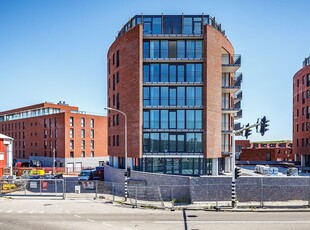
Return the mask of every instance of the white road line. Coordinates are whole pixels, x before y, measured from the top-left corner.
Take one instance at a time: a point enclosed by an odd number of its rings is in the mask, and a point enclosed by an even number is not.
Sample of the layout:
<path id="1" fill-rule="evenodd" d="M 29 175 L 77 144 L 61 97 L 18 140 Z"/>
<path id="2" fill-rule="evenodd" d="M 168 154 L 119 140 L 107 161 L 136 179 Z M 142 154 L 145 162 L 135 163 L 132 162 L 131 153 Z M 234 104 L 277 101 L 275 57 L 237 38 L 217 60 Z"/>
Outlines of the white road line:
<path id="1" fill-rule="evenodd" d="M 65 213 L 70 214 L 70 212 L 66 211 L 65 212 Z"/>
<path id="2" fill-rule="evenodd" d="M 106 226 L 111 226 L 113 225 L 109 224 L 103 222 L 102 224 Z"/>
<path id="3" fill-rule="evenodd" d="M 13 211 L 11 210 L 7 211 L 5 212 L 7 213 L 11 213 Z"/>
<path id="4" fill-rule="evenodd" d="M 42 213 L 40 214 L 45 213 L 45 211 L 41 211 L 38 213 Z"/>
<path id="5" fill-rule="evenodd" d="M 22 213 L 24 211 L 22 210 L 21 210 L 16 213 Z"/>
<path id="6" fill-rule="evenodd" d="M 190 220 L 186 222 L 189 222 L 197 224 L 310 224 L 310 221 L 280 221 L 282 220 L 276 221 L 270 221 L 266 220 L 262 221 L 198 221 Z M 169 223 L 169 224 L 174 223 L 183 223 L 183 221 L 154 221 L 154 223 L 160 224 Z"/>
<path id="7" fill-rule="evenodd" d="M 134 230 L 130 228 L 125 228 L 127 227 L 123 228 L 123 230 Z"/>
<path id="8" fill-rule="evenodd" d="M 85 219 L 90 222 L 94 222 L 96 221 L 89 219 Z"/>
<path id="9" fill-rule="evenodd" d="M 29 213 L 34 213 L 33 209 L 32 211 L 29 211 Z"/>
<path id="10" fill-rule="evenodd" d="M 80 218 L 82 217 L 78 215 L 74 215 L 75 217 Z"/>

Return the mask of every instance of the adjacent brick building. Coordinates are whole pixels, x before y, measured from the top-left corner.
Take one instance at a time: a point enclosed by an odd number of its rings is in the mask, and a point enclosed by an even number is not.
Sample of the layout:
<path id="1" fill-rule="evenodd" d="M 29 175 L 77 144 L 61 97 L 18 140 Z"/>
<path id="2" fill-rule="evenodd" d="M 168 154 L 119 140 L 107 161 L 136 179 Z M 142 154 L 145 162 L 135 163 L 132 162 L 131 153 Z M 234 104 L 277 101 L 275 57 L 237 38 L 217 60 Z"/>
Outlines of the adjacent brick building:
<path id="1" fill-rule="evenodd" d="M 301 161 L 301 166 L 306 167 L 310 167 L 310 57 L 304 59 L 302 68 L 294 75 L 293 80 L 293 149 L 294 153 L 300 155 Z"/>
<path id="2" fill-rule="evenodd" d="M 6 169 L 6 148 L 4 144 L 4 138 L 3 140 L 0 136 L 0 176 L 1 178 L 4 172 L 5 167 Z"/>
<path id="3" fill-rule="evenodd" d="M 126 23 L 109 49 L 107 57 L 108 61 L 108 106 L 121 111 L 127 115 L 128 121 L 128 161 L 130 166 L 137 170 L 170 174 L 194 175 L 209 174 L 217 175 L 218 171 L 230 171 L 231 135 L 235 119 L 241 117 L 240 103 L 242 96 L 240 89 L 242 79 L 242 75 L 236 72 L 240 66 L 241 60 L 240 55 L 235 55 L 233 47 L 227 38 L 220 24 L 216 23 L 215 19 L 207 15 L 136 15 Z M 109 111 L 109 162 L 111 166 L 124 168 L 124 116 L 114 111 Z"/>
<path id="4" fill-rule="evenodd" d="M 293 161 L 297 160 L 294 155 L 292 149 L 292 141 L 282 141 L 260 142 L 254 142 L 252 143 L 248 140 L 236 140 L 236 152 L 238 152 L 238 160 L 243 161 L 274 161 Z"/>
<path id="5" fill-rule="evenodd" d="M 11 176 L 12 174 L 12 150 L 13 140 L 12 138 L 7 136 L 0 133 L 0 179 L 4 173 L 6 168 L 9 169 L 10 173 Z"/>
<path id="6" fill-rule="evenodd" d="M 73 171 L 77 171 L 84 167 L 92 167 L 97 166 L 107 160 L 107 117 L 94 115 L 79 111 L 78 107 L 70 106 L 64 102 L 60 102 L 57 104 L 45 102 L 45 103 L 38 104 L 6 111 L 0 112 L 0 131 L 4 134 L 14 138 L 13 153 L 14 162 L 21 161 L 40 161 L 42 166 L 52 166 L 53 159 L 55 159 L 55 165 L 59 167 L 67 167 Z"/>

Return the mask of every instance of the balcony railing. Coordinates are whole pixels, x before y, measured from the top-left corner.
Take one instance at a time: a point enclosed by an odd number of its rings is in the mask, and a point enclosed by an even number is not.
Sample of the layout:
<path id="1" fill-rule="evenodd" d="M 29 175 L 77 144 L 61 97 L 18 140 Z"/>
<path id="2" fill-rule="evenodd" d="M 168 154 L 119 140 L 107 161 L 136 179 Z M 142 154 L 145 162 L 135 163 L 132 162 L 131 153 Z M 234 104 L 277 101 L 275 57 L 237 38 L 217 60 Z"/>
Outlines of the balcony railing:
<path id="1" fill-rule="evenodd" d="M 236 54 L 232 56 L 228 54 L 223 54 L 222 57 L 222 72 L 229 73 L 233 73 L 237 71 L 240 68 L 241 64 L 241 56 L 242 55 Z"/>
<path id="2" fill-rule="evenodd" d="M 242 110 L 241 110 L 236 113 L 234 118 L 236 119 L 234 120 L 242 118 Z"/>

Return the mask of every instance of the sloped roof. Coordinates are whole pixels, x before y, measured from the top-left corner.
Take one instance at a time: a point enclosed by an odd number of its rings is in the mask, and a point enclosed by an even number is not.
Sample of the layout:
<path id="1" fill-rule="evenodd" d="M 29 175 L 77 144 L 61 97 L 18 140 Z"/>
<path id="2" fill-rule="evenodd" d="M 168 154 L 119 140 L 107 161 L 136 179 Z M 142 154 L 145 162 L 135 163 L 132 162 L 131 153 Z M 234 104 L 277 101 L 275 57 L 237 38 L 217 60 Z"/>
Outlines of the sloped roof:
<path id="1" fill-rule="evenodd" d="M 14 139 L 10 137 L 0 133 L 0 139 L 9 139 L 13 140 Z"/>

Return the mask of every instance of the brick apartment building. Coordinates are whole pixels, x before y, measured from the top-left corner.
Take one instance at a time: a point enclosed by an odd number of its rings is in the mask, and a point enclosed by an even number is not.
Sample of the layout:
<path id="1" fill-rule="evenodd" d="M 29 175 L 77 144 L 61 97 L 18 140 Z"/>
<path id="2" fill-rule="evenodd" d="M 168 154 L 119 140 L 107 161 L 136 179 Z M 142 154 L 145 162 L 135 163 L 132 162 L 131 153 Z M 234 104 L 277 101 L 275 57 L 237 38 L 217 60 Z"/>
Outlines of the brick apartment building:
<path id="1" fill-rule="evenodd" d="M 293 149 L 294 153 L 300 155 L 301 159 L 301 167 L 310 167 L 310 56 L 303 61 L 303 67 L 294 75 L 293 80 Z"/>
<path id="2" fill-rule="evenodd" d="M 0 178 L 3 176 L 5 168 L 9 168 L 12 167 L 12 144 L 13 140 L 12 138 L 7 136 L 0 133 Z M 10 170 L 10 173 L 12 173 L 12 170 Z"/>
<path id="3" fill-rule="evenodd" d="M 52 166 L 54 158 L 56 167 L 68 167 L 70 171 L 77 171 L 84 167 L 92 167 L 97 166 L 107 160 L 107 117 L 88 114 L 80 111 L 78 107 L 70 106 L 64 102 L 60 102 L 57 104 L 45 102 L 45 103 L 38 104 L 6 111 L 0 112 L 0 131 L 5 134 L 14 138 L 13 151 L 14 162 L 19 162 L 40 161 L 42 166 Z"/>
<path id="4" fill-rule="evenodd" d="M 121 111 L 127 115 L 128 123 L 128 161 L 130 166 L 137 170 L 170 174 L 195 175 L 209 174 L 216 175 L 222 170 L 230 171 L 231 153 L 231 132 L 234 126 L 235 119 L 240 118 L 242 114 L 240 103 L 242 98 L 242 94 L 240 89 L 242 78 L 241 73 L 236 73 L 241 63 L 241 55 L 235 55 L 233 47 L 227 38 L 220 24 L 216 23 L 215 19 L 207 15 L 136 15 L 126 23 L 109 49 L 107 57 L 108 61 L 108 106 Z M 116 111 L 109 111 L 109 135 L 108 140 L 109 164 L 115 167 L 124 168 L 124 116 Z"/>
<path id="5" fill-rule="evenodd" d="M 236 150 L 238 157 L 237 159 L 241 161 L 256 161 L 254 162 L 261 161 L 272 162 L 279 161 L 277 162 L 288 161 L 296 161 L 298 160 L 293 153 L 292 148 L 292 141 L 282 141 L 260 142 L 254 142 L 252 143 L 248 140 L 236 140 Z"/>

